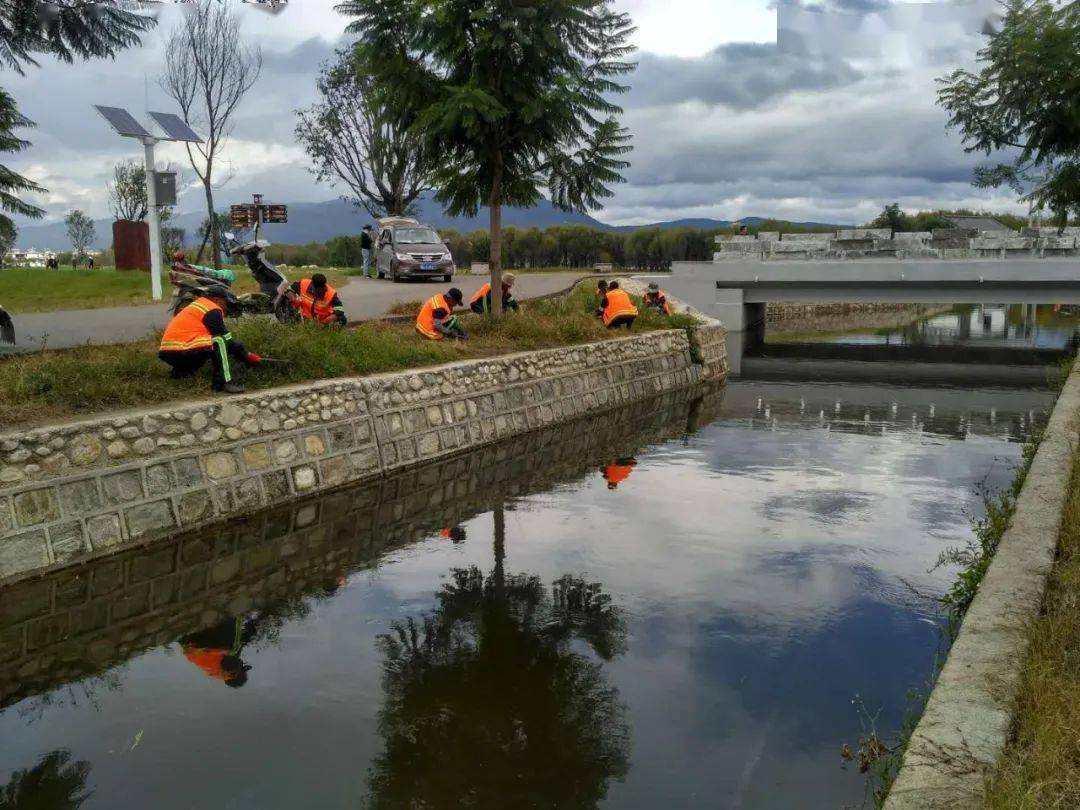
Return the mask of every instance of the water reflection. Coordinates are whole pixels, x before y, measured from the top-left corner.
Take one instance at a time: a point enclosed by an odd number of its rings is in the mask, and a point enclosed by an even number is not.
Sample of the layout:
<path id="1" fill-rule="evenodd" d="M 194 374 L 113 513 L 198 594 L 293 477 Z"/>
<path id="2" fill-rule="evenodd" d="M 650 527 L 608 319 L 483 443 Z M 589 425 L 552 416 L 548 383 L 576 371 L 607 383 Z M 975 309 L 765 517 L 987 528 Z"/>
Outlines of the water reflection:
<path id="1" fill-rule="evenodd" d="M 85 785 L 90 771 L 90 764 L 84 761 L 72 761 L 71 752 L 64 750 L 54 750 L 45 754 L 37 764 L 30 768 L 14 771 L 6 784 L 0 787 L 0 810 L 77 810 L 92 794 Z"/>
<path id="2" fill-rule="evenodd" d="M 384 747 L 371 768 L 369 783 L 373 807 L 594 807 L 606 794 L 609 781 L 627 775 L 631 731 L 617 690 L 607 682 L 601 662 L 572 646 L 579 641 L 603 662 L 625 650 L 626 628 L 620 612 L 598 584 L 565 574 L 546 588 L 538 575 L 505 573 L 505 521 L 502 506 L 494 510 L 494 566 L 486 576 L 477 566 L 453 569 L 430 613 L 400 621 L 377 641 L 383 660 L 384 705 L 378 720 Z"/>

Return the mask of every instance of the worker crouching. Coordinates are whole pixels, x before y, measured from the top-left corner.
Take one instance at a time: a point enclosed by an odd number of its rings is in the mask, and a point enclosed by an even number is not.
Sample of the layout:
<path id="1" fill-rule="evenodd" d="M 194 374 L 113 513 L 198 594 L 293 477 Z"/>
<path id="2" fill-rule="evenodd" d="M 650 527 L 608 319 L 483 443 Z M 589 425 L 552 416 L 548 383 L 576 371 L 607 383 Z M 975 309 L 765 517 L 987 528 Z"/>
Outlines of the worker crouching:
<path id="1" fill-rule="evenodd" d="M 486 283 L 470 298 L 470 309 L 477 314 L 484 314 L 492 311 L 491 284 Z M 502 290 L 502 306 L 504 311 L 510 310 L 519 311 L 519 304 L 513 299 L 511 290 L 515 282 L 515 276 L 510 272 L 502 274 L 501 284 Z"/>
<path id="2" fill-rule="evenodd" d="M 597 314 L 607 328 L 612 329 L 624 326 L 629 330 L 638 316 L 638 310 L 626 292 L 620 288 L 617 281 L 611 281 L 606 292 L 602 298 Z"/>
<path id="3" fill-rule="evenodd" d="M 325 325 L 336 324 L 344 326 L 348 323 L 342 304 L 335 288 L 328 284 L 325 274 L 315 273 L 311 278 L 293 282 L 290 288 L 293 294 L 293 301 L 299 311 L 301 318 L 305 320 L 313 320 Z"/>
<path id="4" fill-rule="evenodd" d="M 437 294 L 426 301 L 421 308 L 416 321 L 415 328 L 424 337 L 431 340 L 454 339 L 466 339 L 466 335 L 453 312 L 455 306 L 463 306 L 463 293 L 457 288 L 452 288 L 445 294 Z"/>
<path id="5" fill-rule="evenodd" d="M 249 366 L 256 366 L 263 360 L 260 356 L 247 350 L 227 329 L 224 320 L 224 309 L 232 295 L 225 287 L 216 285 L 209 287 L 204 296 L 193 301 L 173 317 L 164 331 L 159 349 L 159 358 L 171 367 L 173 379 L 194 375 L 208 360 L 212 365 L 212 390 L 228 393 L 242 393 L 244 388 L 234 383 L 230 357 Z"/>
<path id="6" fill-rule="evenodd" d="M 648 307 L 652 308 L 665 315 L 671 316 L 672 312 L 671 305 L 665 293 L 661 290 L 656 282 L 648 284 L 648 288 L 643 298 L 643 304 Z"/>

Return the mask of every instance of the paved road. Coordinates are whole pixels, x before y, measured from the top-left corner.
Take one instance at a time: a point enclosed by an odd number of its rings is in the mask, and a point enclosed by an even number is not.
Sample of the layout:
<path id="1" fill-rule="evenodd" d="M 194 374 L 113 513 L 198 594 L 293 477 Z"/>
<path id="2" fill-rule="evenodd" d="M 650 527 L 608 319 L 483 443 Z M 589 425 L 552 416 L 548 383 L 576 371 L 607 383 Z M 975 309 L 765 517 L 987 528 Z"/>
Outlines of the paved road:
<path id="1" fill-rule="evenodd" d="M 86 343 L 103 344 L 128 342 L 142 339 L 153 330 L 163 328 L 168 320 L 166 304 L 14 315 L 18 342 L 17 346 L 0 345 L 0 354 L 41 349 L 43 341 L 48 348 L 64 348 Z M 419 300 L 451 286 L 441 282 L 416 282 L 395 284 L 386 280 L 355 278 L 338 291 L 351 320 L 375 317 L 382 314 L 395 303 Z M 585 273 L 539 273 L 517 275 L 516 296 L 522 299 L 553 293 L 566 288 Z M 462 289 L 467 300 L 485 281 L 487 277 L 463 275 L 455 278 L 453 285 Z"/>

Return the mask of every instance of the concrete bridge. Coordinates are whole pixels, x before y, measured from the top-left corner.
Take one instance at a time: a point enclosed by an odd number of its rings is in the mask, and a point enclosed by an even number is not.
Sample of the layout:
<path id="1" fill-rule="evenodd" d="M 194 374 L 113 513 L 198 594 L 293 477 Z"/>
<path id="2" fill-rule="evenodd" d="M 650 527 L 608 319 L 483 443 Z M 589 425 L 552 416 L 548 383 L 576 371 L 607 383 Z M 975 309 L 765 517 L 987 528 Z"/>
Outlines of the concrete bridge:
<path id="1" fill-rule="evenodd" d="M 1075 258 L 1041 259 L 902 260 L 758 261 L 674 262 L 671 277 L 663 283 L 670 293 L 720 320 L 731 333 L 752 330 L 765 320 L 765 304 L 785 302 L 808 303 L 1080 304 L 1080 260 Z"/>

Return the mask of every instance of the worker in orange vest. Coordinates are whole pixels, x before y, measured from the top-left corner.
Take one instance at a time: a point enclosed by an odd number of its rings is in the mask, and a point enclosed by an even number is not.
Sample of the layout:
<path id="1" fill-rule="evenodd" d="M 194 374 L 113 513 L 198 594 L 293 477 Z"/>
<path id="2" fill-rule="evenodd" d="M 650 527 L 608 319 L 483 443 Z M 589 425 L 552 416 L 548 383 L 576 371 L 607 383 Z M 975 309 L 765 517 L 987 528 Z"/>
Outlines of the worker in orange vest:
<path id="1" fill-rule="evenodd" d="M 632 457 L 618 459 L 613 463 L 601 468 L 602 477 L 607 481 L 607 488 L 610 490 L 615 490 L 619 484 L 628 478 L 636 465 L 636 460 Z"/>
<path id="2" fill-rule="evenodd" d="M 486 283 L 470 298 L 470 309 L 477 314 L 483 314 L 491 311 L 491 283 Z M 513 273 L 508 272 L 502 274 L 502 294 L 503 310 L 518 311 L 519 305 L 513 298 L 510 291 L 516 281 Z"/>
<path id="3" fill-rule="evenodd" d="M 651 282 L 643 298 L 644 305 L 651 307 L 666 315 L 672 315 L 672 310 L 671 305 L 667 298 L 665 293 L 661 290 L 656 282 Z"/>
<path id="4" fill-rule="evenodd" d="M 247 681 L 247 674 L 251 667 L 243 662 L 240 656 L 243 647 L 255 637 L 257 627 L 256 621 L 230 617 L 215 626 L 183 637 L 180 642 L 184 657 L 208 676 L 233 688 L 242 687 Z"/>
<path id="5" fill-rule="evenodd" d="M 309 279 L 303 279 L 291 284 L 290 289 L 293 294 L 292 300 L 299 310 L 302 319 L 313 320 L 325 325 L 336 323 L 344 327 L 347 323 L 342 303 L 335 288 L 329 285 L 324 274 L 316 273 Z"/>
<path id="6" fill-rule="evenodd" d="M 227 393 L 243 393 L 245 389 L 233 381 L 230 357 L 249 366 L 258 366 L 263 360 L 258 354 L 249 351 L 227 330 L 224 319 L 224 309 L 231 298 L 235 302 L 235 297 L 223 285 L 211 285 L 203 296 L 193 301 L 177 313 L 165 328 L 159 348 L 159 358 L 171 367 L 171 376 L 175 379 L 192 376 L 209 360 L 213 366 L 212 390 Z"/>
<path id="7" fill-rule="evenodd" d="M 602 299 L 605 296 L 608 289 L 608 281 L 602 279 L 597 282 L 597 287 L 595 291 L 595 296 L 598 301 Z"/>
<path id="8" fill-rule="evenodd" d="M 441 340 L 445 338 L 463 339 L 467 337 L 453 312 L 455 306 L 462 306 L 464 301 L 462 291 L 457 288 L 451 288 L 444 294 L 437 294 L 425 301 L 417 317 L 415 328 L 424 337 L 433 340 Z"/>
<path id="9" fill-rule="evenodd" d="M 607 291 L 601 300 L 597 314 L 607 328 L 612 329 L 624 326 L 630 330 L 639 312 L 627 293 L 619 287 L 618 281 L 614 280 L 609 283 Z"/>

